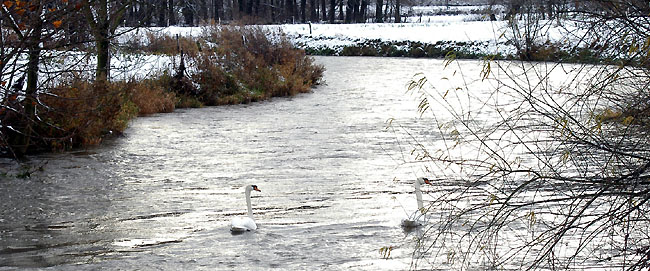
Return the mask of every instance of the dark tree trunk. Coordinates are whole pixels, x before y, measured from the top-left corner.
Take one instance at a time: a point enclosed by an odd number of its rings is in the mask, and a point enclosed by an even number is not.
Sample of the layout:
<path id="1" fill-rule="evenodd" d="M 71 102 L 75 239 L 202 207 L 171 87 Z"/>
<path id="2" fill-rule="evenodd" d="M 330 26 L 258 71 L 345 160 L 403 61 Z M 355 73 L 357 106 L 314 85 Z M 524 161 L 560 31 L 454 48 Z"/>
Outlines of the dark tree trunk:
<path id="1" fill-rule="evenodd" d="M 375 19 L 376 22 L 379 23 L 383 23 L 383 16 L 382 12 L 383 4 L 383 0 L 376 0 Z"/>
<path id="2" fill-rule="evenodd" d="M 214 0 L 213 10 L 215 21 L 219 22 L 221 18 L 222 20 L 223 18 L 223 0 Z"/>
<path id="3" fill-rule="evenodd" d="M 390 18 L 392 10 L 388 10 L 390 9 L 388 8 L 392 6 L 392 4 L 391 0 L 387 0 L 387 2 L 385 6 L 384 13 L 383 12 L 384 17 L 383 21 L 389 21 L 390 23 Z"/>
<path id="4" fill-rule="evenodd" d="M 259 0 L 253 0 L 253 13 L 255 16 L 259 16 L 260 15 L 260 11 L 261 5 L 260 6 L 261 1 Z"/>
<path id="5" fill-rule="evenodd" d="M 353 0 L 352 13 L 353 11 L 352 17 L 352 21 L 356 23 L 360 21 L 360 4 L 359 6 L 360 0 Z"/>
<path id="6" fill-rule="evenodd" d="M 231 3 L 231 7 L 230 11 L 231 15 L 231 19 L 235 20 L 239 19 L 239 14 L 240 16 L 239 10 L 239 6 L 240 0 L 233 0 L 229 3 Z"/>
<path id="7" fill-rule="evenodd" d="M 246 10 L 245 8 L 246 15 L 250 16 L 254 14 L 253 13 L 254 0 L 245 0 L 246 6 Z"/>
<path id="8" fill-rule="evenodd" d="M 343 21 L 345 17 L 344 8 L 343 0 L 338 0 L 339 6 L 339 20 L 342 21 Z"/>
<path id="9" fill-rule="evenodd" d="M 206 21 L 209 19 L 208 16 L 208 5 L 206 0 L 199 0 L 199 6 L 198 15 L 197 22 Z"/>
<path id="10" fill-rule="evenodd" d="M 246 1 L 244 0 L 237 0 L 238 6 L 238 18 L 241 18 L 242 14 L 245 14 Z"/>
<path id="11" fill-rule="evenodd" d="M 286 20 L 287 20 L 292 23 L 293 23 L 296 8 L 295 7 L 295 0 L 285 0 L 286 2 Z"/>
<path id="12" fill-rule="evenodd" d="M 36 99 L 38 83 L 39 67 L 40 54 L 41 50 L 40 44 L 43 25 L 43 21 L 38 18 L 34 27 L 32 36 L 29 40 L 28 49 L 28 61 L 26 69 L 27 77 L 27 85 L 25 93 L 25 97 L 22 103 L 24 111 L 24 120 L 22 123 L 25 127 L 20 127 L 22 131 L 14 141 L 15 149 L 15 153 L 21 155 L 26 153 L 30 144 L 30 141 L 32 133 L 32 125 L 36 117 L 35 105 L 37 101 Z M 40 1 L 36 3 L 40 7 Z"/>
<path id="13" fill-rule="evenodd" d="M 310 19 L 308 19 L 312 22 L 317 22 L 319 19 L 319 15 L 316 9 L 317 8 L 317 4 L 316 0 L 310 0 L 309 6 L 310 14 Z"/>
<path id="14" fill-rule="evenodd" d="M 327 13 L 327 5 L 326 0 L 320 0 L 320 5 L 321 17 L 321 21 L 325 22 L 326 21 L 328 20 Z"/>
<path id="15" fill-rule="evenodd" d="M 400 5 L 400 0 L 395 0 L 395 23 L 401 23 Z"/>
<path id="16" fill-rule="evenodd" d="M 100 37 L 96 37 L 97 62 L 96 77 L 96 81 L 104 81 L 108 80 L 109 72 L 109 64 L 110 66 L 109 58 L 110 40 L 106 37 L 108 37 L 108 31 L 99 31 L 103 32 Z"/>
<path id="17" fill-rule="evenodd" d="M 335 19 L 336 9 L 336 0 L 330 0 L 329 20 L 330 23 L 334 23 Z"/>
<path id="18" fill-rule="evenodd" d="M 359 10 L 359 20 L 356 22 L 361 23 L 367 22 L 366 21 L 366 12 L 368 9 L 368 1 L 364 0 L 361 0 L 361 6 Z"/>
<path id="19" fill-rule="evenodd" d="M 128 26 L 132 26 L 136 23 L 134 23 L 136 17 L 138 17 L 135 14 L 135 7 L 132 7 L 128 9 L 125 21 L 125 25 Z"/>
<path id="20" fill-rule="evenodd" d="M 166 18 L 167 8 L 166 0 L 160 0 L 158 3 L 158 26 L 164 27 L 167 26 L 167 22 Z"/>
<path id="21" fill-rule="evenodd" d="M 168 5 L 169 19 L 169 25 L 176 25 L 177 23 L 175 13 L 174 4 L 174 0 L 168 0 L 169 2 L 168 1 L 169 7 Z"/>
<path id="22" fill-rule="evenodd" d="M 107 0 L 100 0 L 96 13 L 97 13 L 97 18 L 95 33 L 95 38 L 97 58 L 96 81 L 100 82 L 108 80 L 110 65 L 109 55 L 110 45 L 109 34 L 110 34 L 108 18 L 108 4 Z"/>
<path id="23" fill-rule="evenodd" d="M 185 24 L 187 26 L 194 26 L 194 12 L 187 2 L 185 5 L 182 10 L 183 15 Z"/>
<path id="24" fill-rule="evenodd" d="M 300 19 L 302 23 L 306 23 L 306 0 L 301 0 L 300 13 Z"/>
<path id="25" fill-rule="evenodd" d="M 156 20 L 156 15 L 155 17 L 156 11 L 155 5 L 145 5 L 143 9 L 144 14 L 143 18 L 144 16 L 146 18 L 144 26 L 151 26 L 155 24 Z"/>
<path id="26" fill-rule="evenodd" d="M 352 1 L 355 1 L 353 0 L 348 0 L 346 4 L 345 20 L 343 21 L 346 23 L 351 23 L 352 19 L 353 12 L 352 9 L 353 9 L 352 5 Z"/>

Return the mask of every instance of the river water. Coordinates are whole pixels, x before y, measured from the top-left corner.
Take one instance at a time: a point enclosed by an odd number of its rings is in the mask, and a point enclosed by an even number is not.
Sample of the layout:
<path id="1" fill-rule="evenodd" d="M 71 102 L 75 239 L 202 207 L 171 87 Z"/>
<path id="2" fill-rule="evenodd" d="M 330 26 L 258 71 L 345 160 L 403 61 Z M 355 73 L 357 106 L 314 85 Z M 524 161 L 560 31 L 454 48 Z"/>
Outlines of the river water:
<path id="1" fill-rule="evenodd" d="M 326 67 L 324 82 L 310 93 L 253 104 L 177 110 L 173 113 L 138 118 L 131 123 L 124 135 L 97 148 L 31 157 L 28 165 L 44 168 L 25 179 L 0 177 L 0 270 L 30 268 L 90 270 L 100 269 L 181 270 L 256 270 L 277 268 L 295 270 L 399 270 L 411 268 L 415 235 L 400 228 L 400 220 L 416 208 L 412 182 L 423 174 L 420 166 L 401 163 L 400 156 L 410 151 L 394 131 L 385 127 L 391 119 L 421 136 L 435 138 L 437 129 L 431 129 L 432 120 L 417 113 L 419 98 L 406 92 L 406 85 L 415 73 L 425 71 L 434 78 L 443 78 L 447 72 L 441 59 L 316 57 L 316 62 Z M 259 230 L 239 235 L 229 232 L 230 219 L 247 211 L 242 186 L 255 183 L 262 191 L 253 193 L 252 204 Z M 479 75 L 480 63 L 467 60 L 465 73 Z M 0 165 L 15 172 L 20 171 L 12 161 L 2 160 Z M 392 247 L 389 255 L 380 252 L 381 247 Z"/>

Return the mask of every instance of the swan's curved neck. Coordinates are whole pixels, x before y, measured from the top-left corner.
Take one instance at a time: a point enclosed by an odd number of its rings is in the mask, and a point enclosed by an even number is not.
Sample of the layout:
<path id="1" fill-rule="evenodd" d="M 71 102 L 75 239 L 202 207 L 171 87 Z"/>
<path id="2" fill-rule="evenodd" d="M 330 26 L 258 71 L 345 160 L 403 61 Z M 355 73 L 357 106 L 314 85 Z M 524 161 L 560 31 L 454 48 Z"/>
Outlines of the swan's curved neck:
<path id="1" fill-rule="evenodd" d="M 417 201 L 418 209 L 419 210 L 421 211 L 423 208 L 423 202 L 421 190 L 420 186 L 420 180 L 419 178 L 415 180 L 415 192 Z"/>
<path id="2" fill-rule="evenodd" d="M 246 200 L 248 215 L 248 216 L 252 218 L 253 215 L 252 210 L 251 201 L 250 196 L 251 190 L 248 186 L 245 192 Z"/>

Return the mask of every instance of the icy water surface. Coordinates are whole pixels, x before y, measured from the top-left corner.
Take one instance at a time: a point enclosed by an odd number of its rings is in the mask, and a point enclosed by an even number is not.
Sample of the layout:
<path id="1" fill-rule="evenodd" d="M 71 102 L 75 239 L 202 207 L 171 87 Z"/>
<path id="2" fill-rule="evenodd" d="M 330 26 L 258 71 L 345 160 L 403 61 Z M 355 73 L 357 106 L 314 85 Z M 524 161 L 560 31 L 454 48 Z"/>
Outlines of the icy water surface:
<path id="1" fill-rule="evenodd" d="M 30 163 L 35 166 L 44 165 L 44 170 L 27 179 L 3 178 L 0 193 L 0 270 L 22 267 L 73 270 L 120 269 L 217 270 L 221 269 L 254 270 L 277 268 L 293 270 L 391 270 L 410 269 L 414 237 L 404 232 L 398 224 L 405 215 L 404 209 L 415 210 L 412 181 L 423 172 L 416 166 L 399 166 L 398 154 L 409 151 L 397 141 L 393 132 L 385 129 L 388 118 L 395 118 L 404 126 L 424 136 L 437 136 L 428 127 L 430 120 L 417 118 L 417 97 L 406 93 L 406 83 L 415 73 L 425 70 L 441 78 L 443 71 L 442 60 L 370 58 L 318 57 L 317 62 L 326 66 L 325 82 L 311 93 L 254 104 L 181 110 L 134 120 L 123 136 L 98 148 L 68 153 L 33 157 Z M 253 194 L 254 215 L 259 227 L 256 232 L 234 235 L 228 231 L 231 217 L 245 214 L 246 208 L 242 186 L 255 183 L 263 192 Z M 468 62 L 468 73 L 478 73 L 478 62 Z M 389 259 L 379 252 L 381 247 L 393 246 Z M 14 167 L 11 161 L 2 160 L 0 167 Z"/>

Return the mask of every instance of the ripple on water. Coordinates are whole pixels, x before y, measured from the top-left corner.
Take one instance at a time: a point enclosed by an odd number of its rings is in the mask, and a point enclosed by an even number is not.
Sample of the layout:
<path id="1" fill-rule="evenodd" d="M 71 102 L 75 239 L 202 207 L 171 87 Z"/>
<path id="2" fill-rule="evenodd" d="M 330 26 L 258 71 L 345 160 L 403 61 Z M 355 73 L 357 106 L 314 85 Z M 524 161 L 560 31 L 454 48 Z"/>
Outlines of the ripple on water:
<path id="1" fill-rule="evenodd" d="M 35 157 L 31 163 L 38 165 L 40 159 L 49 161 L 43 173 L 36 172 L 32 179 L 3 181 L 0 195 L 7 195 L 0 203 L 0 267 L 53 267 L 57 269 L 99 269 L 128 270 L 136 268 L 183 270 L 187 269 L 255 270 L 273 268 L 292 270 L 399 270 L 409 269 L 412 245 L 405 242 L 399 221 L 403 214 L 397 202 L 390 197 L 410 194 L 417 166 L 401 165 L 396 157 L 402 150 L 393 132 L 385 129 L 387 119 L 396 118 L 402 126 L 431 138 L 439 136 L 436 129 L 423 129 L 432 121 L 418 116 L 416 99 L 404 94 L 406 82 L 422 67 L 442 73 L 440 60 L 424 60 L 357 58 L 317 58 L 317 62 L 326 65 L 325 84 L 306 94 L 248 105 L 188 109 L 134 120 L 123 136 L 106 145 L 92 150 Z M 244 215 L 246 211 L 242 186 L 255 183 L 263 190 L 252 198 L 254 217 L 260 226 L 258 232 L 232 235 L 229 230 L 229 220 L 236 215 Z M 377 251 L 384 246 L 400 247 L 404 253 L 396 253 L 387 261 Z M 0 160 L 1 167 L 8 161 Z"/>

